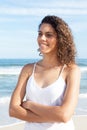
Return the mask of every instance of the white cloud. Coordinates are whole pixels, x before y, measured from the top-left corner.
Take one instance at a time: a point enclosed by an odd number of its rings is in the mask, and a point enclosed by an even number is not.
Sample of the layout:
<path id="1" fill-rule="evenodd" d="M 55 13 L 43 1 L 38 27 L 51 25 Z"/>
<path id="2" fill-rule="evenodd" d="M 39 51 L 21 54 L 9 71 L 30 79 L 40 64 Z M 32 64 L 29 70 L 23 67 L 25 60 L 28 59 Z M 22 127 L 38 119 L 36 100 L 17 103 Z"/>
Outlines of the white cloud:
<path id="1" fill-rule="evenodd" d="M 4 18 L 6 17 L 2 18 L 4 17 L 0 18 L 0 22 L 8 22 L 11 21 L 9 22 L 17 21 L 17 19 L 13 18 Z"/>
<path id="2" fill-rule="evenodd" d="M 7 3 L 11 3 L 11 5 L 14 5 L 24 7 L 32 7 L 30 6 L 35 7 L 47 7 L 45 8 L 49 7 L 47 8 L 53 7 L 51 8 L 55 7 L 58 8 L 59 7 L 63 7 L 68 8 L 66 7 L 71 8 L 87 8 L 87 1 L 85 0 L 76 0 L 78 1 L 74 0 L 65 0 L 67 1 L 63 0 L 59 1 L 61 0 L 50 0 L 46 1 L 36 0 L 38 1 L 32 0 L 6 0 Z"/>
<path id="3" fill-rule="evenodd" d="M 40 16 L 50 14 L 55 14 L 70 15 L 87 15 L 87 9 L 81 9 L 83 10 L 79 9 L 73 9 L 71 8 L 72 9 L 68 8 L 70 9 L 66 8 L 68 9 L 60 8 L 54 9 L 56 8 L 52 9 L 54 8 L 51 9 L 47 8 L 46 9 L 42 8 L 0 8 L 0 14 L 15 15 L 31 15 Z"/>
<path id="4" fill-rule="evenodd" d="M 31 15 L 40 16 L 52 13 L 55 14 L 53 13 L 57 14 L 70 15 L 86 15 L 87 13 L 87 1 L 85 0 L 81 1 L 83 0 L 75 1 L 77 0 L 65 0 L 67 1 L 63 0 L 52 0 L 44 1 L 36 0 L 38 1 L 32 0 L 4 0 L 6 1 L 2 2 L 3 4 L 4 5 L 0 7 L 0 14 L 15 15 Z"/>
<path id="5" fill-rule="evenodd" d="M 56 0 L 55 2 L 51 2 L 50 4 L 53 8 L 54 6 L 59 7 L 72 8 L 87 8 L 87 1 L 83 0 L 83 1 L 78 0 L 80 1 L 74 1 L 76 0 L 70 1 L 63 1 L 65 0 L 58 1 Z"/>

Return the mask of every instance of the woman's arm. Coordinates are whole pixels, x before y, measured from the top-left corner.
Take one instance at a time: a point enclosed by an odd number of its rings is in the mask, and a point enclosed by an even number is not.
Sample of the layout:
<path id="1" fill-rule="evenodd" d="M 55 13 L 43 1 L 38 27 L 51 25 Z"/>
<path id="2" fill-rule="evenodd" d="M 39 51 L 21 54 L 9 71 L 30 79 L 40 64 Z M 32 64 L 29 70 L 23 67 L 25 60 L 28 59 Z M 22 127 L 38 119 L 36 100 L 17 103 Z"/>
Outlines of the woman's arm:
<path id="1" fill-rule="evenodd" d="M 36 122 L 38 121 L 39 123 L 40 119 L 39 115 L 34 113 L 35 112 L 29 111 L 27 110 L 22 107 L 21 104 L 23 101 L 25 94 L 27 81 L 29 77 L 29 74 L 32 73 L 31 71 L 33 67 L 33 65 L 28 65 L 24 66 L 20 74 L 17 85 L 12 95 L 9 107 L 9 115 L 12 117 L 14 117 L 25 121 Z"/>
<path id="2" fill-rule="evenodd" d="M 31 101 L 27 101 L 22 104 L 22 105 L 24 108 L 29 110 L 37 114 L 41 117 L 41 120 L 39 121 L 44 122 L 67 122 L 69 119 L 70 121 L 70 119 L 73 114 L 77 103 L 79 91 L 80 81 L 80 71 L 78 67 L 79 66 L 74 65 L 76 66 L 73 66 L 71 70 L 69 72 L 67 78 L 67 86 L 64 97 L 63 104 L 60 106 L 47 106 L 35 103 Z"/>

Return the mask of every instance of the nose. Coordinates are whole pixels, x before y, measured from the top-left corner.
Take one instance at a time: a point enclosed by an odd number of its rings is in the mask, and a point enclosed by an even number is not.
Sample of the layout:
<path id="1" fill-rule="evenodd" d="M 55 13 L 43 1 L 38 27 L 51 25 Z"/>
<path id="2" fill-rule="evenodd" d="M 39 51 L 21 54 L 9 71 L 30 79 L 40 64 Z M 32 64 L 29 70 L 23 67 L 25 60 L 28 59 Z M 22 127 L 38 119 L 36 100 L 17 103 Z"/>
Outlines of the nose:
<path id="1" fill-rule="evenodd" d="M 46 36 L 44 35 L 42 35 L 41 38 L 41 40 L 46 40 Z"/>

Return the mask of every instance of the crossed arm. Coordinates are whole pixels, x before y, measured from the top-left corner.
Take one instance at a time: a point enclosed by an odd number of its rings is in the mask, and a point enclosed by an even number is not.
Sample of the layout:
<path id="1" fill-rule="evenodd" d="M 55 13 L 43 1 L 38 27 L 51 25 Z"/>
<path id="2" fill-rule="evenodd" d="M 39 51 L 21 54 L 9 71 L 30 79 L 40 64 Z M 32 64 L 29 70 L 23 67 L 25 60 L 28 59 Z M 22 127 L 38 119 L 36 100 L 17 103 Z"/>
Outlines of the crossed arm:
<path id="1" fill-rule="evenodd" d="M 11 99 L 9 111 L 10 116 L 21 119 L 22 120 L 30 122 L 66 122 L 70 119 L 73 114 L 77 103 L 79 91 L 80 79 L 80 72 L 78 67 L 77 66 L 72 70 L 71 71 L 67 78 L 67 88 L 65 93 L 63 102 L 61 106 L 49 106 L 40 104 L 30 101 L 23 101 L 23 99 L 25 95 L 25 90 L 27 82 L 28 74 L 27 72 L 28 68 L 29 67 L 25 66 L 22 71 L 19 78 L 18 83 L 15 90 L 14 91 Z"/>

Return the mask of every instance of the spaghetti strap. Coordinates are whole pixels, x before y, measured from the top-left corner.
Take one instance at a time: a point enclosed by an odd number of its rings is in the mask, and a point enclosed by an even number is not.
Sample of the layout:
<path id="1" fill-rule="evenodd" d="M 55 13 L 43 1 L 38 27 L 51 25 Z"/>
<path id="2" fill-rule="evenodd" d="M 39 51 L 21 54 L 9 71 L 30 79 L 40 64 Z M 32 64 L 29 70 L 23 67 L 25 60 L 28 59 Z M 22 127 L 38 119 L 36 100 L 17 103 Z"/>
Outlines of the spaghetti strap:
<path id="1" fill-rule="evenodd" d="M 36 63 L 34 63 L 33 71 L 32 74 L 34 74 L 36 65 Z"/>
<path id="2" fill-rule="evenodd" d="M 59 76 L 61 76 L 62 73 L 65 67 L 65 64 L 64 64 L 60 72 Z"/>

